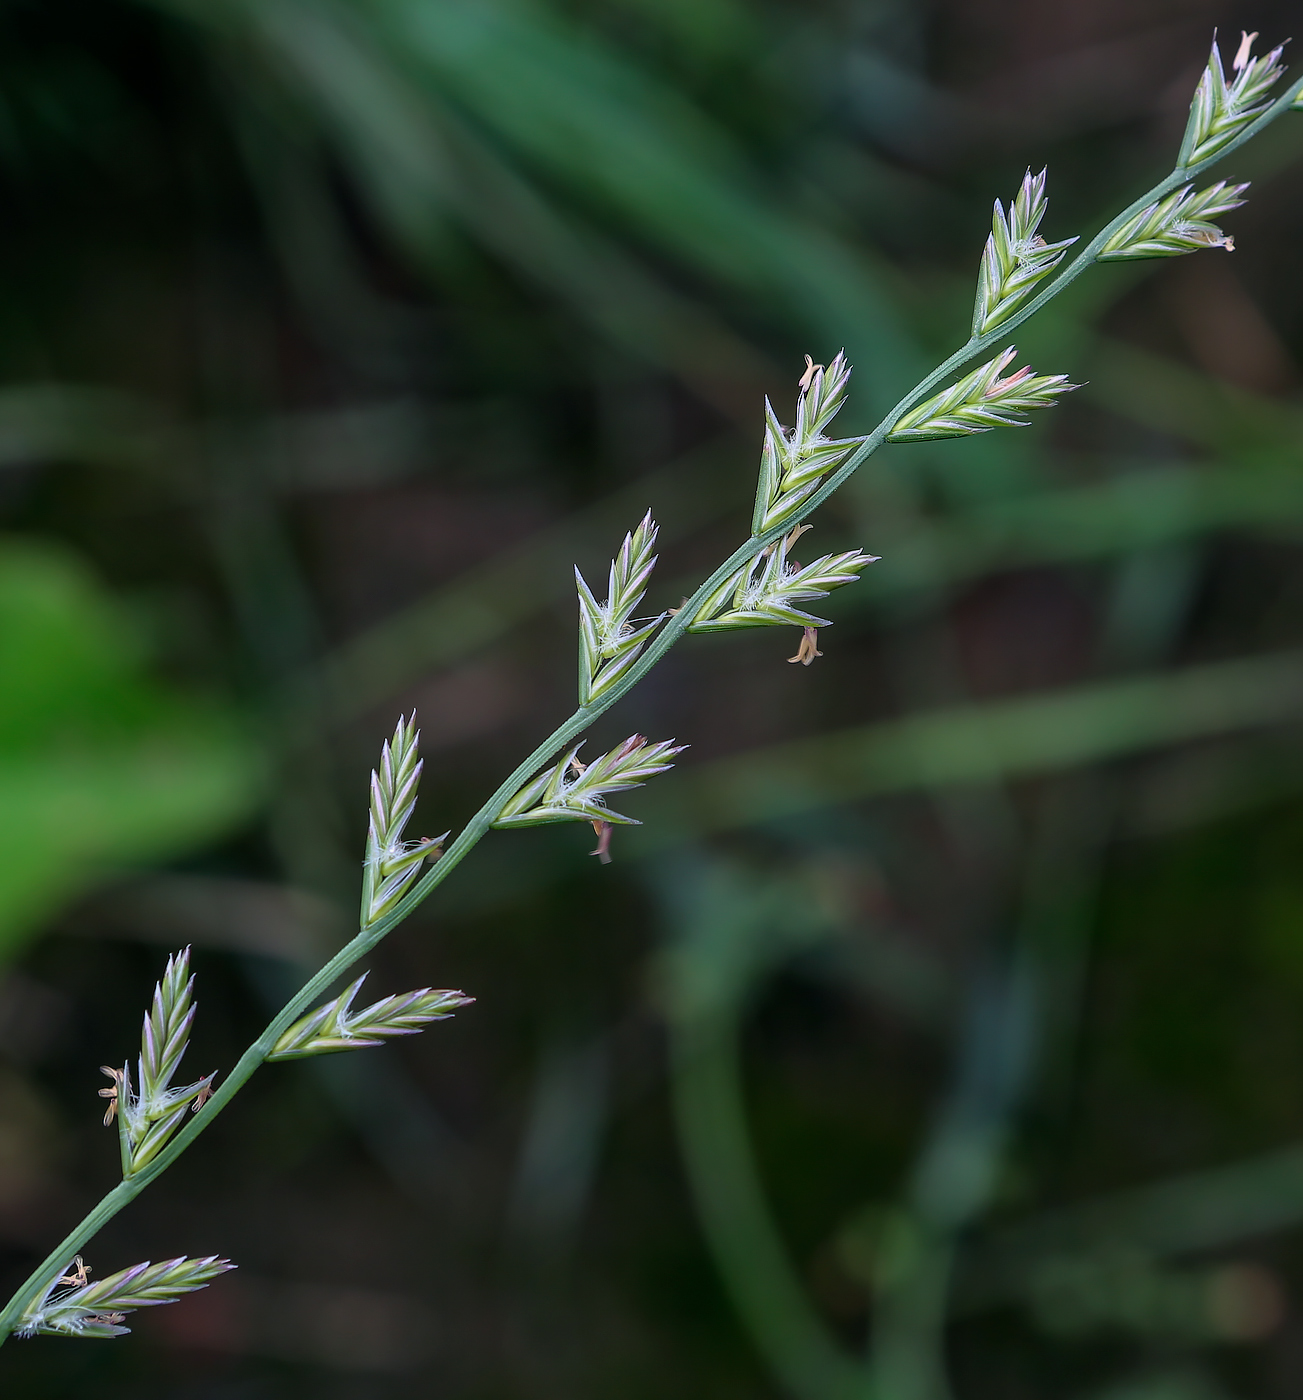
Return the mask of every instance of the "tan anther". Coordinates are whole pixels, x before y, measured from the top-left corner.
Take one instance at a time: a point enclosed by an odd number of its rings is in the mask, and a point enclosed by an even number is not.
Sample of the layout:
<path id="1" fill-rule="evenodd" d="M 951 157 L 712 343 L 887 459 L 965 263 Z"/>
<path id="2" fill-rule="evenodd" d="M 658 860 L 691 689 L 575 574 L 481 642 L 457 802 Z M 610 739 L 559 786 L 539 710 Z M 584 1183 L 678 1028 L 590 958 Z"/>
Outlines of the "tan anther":
<path id="1" fill-rule="evenodd" d="M 1250 61 L 1252 46 L 1259 36 L 1257 32 L 1248 32 L 1242 31 L 1242 36 L 1240 44 L 1232 64 L 1234 71 L 1241 72 Z"/>
<path id="2" fill-rule="evenodd" d="M 109 1126 L 113 1121 L 118 1111 L 119 1105 L 119 1092 L 123 1076 L 123 1071 L 107 1066 L 101 1066 L 101 1072 L 114 1080 L 112 1087 L 102 1089 L 98 1091 L 98 1096 L 110 1100 L 103 1120 L 104 1126 Z"/>
<path id="3" fill-rule="evenodd" d="M 590 854 L 598 857 L 599 861 L 604 864 L 611 864 L 610 843 L 614 828 L 613 824 L 605 821 L 595 820 L 591 824 L 598 838 L 598 844 Z"/>
<path id="4" fill-rule="evenodd" d="M 824 655 L 817 648 L 817 628 L 805 626 L 797 654 L 787 659 L 789 663 L 798 663 L 808 667 L 813 660 Z"/>
<path id="5" fill-rule="evenodd" d="M 810 355 L 805 354 L 806 368 L 799 381 L 799 388 L 804 392 L 808 390 L 815 374 L 825 369 L 823 364 L 815 364 Z"/>

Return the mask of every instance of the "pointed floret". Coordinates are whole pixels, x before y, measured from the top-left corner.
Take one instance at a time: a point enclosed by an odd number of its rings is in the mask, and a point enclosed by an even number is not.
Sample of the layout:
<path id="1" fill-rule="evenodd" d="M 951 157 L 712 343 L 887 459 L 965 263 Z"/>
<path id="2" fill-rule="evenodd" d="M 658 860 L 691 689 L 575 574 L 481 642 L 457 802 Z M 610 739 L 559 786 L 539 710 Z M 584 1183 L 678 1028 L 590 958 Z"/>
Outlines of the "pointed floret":
<path id="1" fill-rule="evenodd" d="M 22 1338 L 42 1334 L 95 1338 L 122 1336 L 131 1329 L 121 1325 L 126 1313 L 140 1308 L 171 1303 L 190 1292 L 207 1286 L 213 1279 L 236 1267 L 227 1260 L 211 1256 L 198 1259 L 180 1257 L 157 1264 L 141 1263 L 95 1282 L 87 1281 L 88 1270 L 76 1259 L 77 1271 L 74 1277 L 59 1277 L 26 1306 L 15 1333 Z"/>
<path id="2" fill-rule="evenodd" d="M 364 972 L 340 995 L 302 1018 L 283 1033 L 267 1057 L 269 1061 L 287 1060 L 381 1045 L 387 1038 L 416 1034 L 432 1021 L 448 1018 L 458 1008 L 474 1001 L 459 991 L 423 989 L 387 997 L 355 1012 L 351 1006 L 367 976 Z"/>
<path id="3" fill-rule="evenodd" d="M 763 534 L 795 515 L 819 487 L 827 473 L 841 464 L 859 444 L 861 439 L 834 440 L 826 436 L 825 430 L 845 402 L 851 369 L 842 350 L 827 366 L 817 365 L 807 356 L 807 368 L 800 381 L 795 426 L 789 430 L 780 423 L 768 398 L 765 404 L 765 425 L 761 464 L 752 526 L 754 534 Z"/>
<path id="4" fill-rule="evenodd" d="M 415 711 L 408 719 L 400 718 L 392 737 L 383 745 L 380 767 L 372 772 L 370 790 L 371 796 L 361 904 L 361 927 L 365 929 L 393 910 L 417 875 L 422 862 L 437 857 L 449 833 L 416 841 L 405 841 L 402 836 L 414 811 L 423 763 L 419 758 L 420 731 L 415 728 Z"/>
<path id="5" fill-rule="evenodd" d="M 693 632 L 712 632 L 773 625 L 794 625 L 805 629 L 831 625 L 829 621 L 804 611 L 795 604 L 827 596 L 832 590 L 858 580 L 862 570 L 879 558 L 856 550 L 824 556 L 803 567 L 788 558 L 799 532 L 793 531 L 739 570 L 702 604 L 688 629 Z"/>
<path id="6" fill-rule="evenodd" d="M 1007 215 L 998 199 L 995 203 L 992 232 L 986 244 L 981 263 L 972 327 L 973 337 L 981 336 L 1009 319 L 1048 275 L 1056 269 L 1068 248 L 1078 240 L 1075 236 L 1049 245 L 1037 232 L 1047 209 L 1045 192 L 1046 172 L 1044 168 L 1037 176 L 1028 170 Z"/>
<path id="7" fill-rule="evenodd" d="M 1055 405 L 1059 396 L 1080 387 L 1069 382 L 1066 375 L 1036 376 L 1028 366 L 1006 377 L 1002 374 L 1017 352 L 1012 346 L 995 359 L 984 364 L 949 388 L 904 414 L 891 429 L 887 440 L 894 442 L 918 441 L 969 435 L 1004 426 L 1027 426 L 1026 413 Z"/>
<path id="8" fill-rule="evenodd" d="M 584 706 L 606 693 L 631 668 L 651 634 L 665 617 L 664 612 L 636 624 L 632 615 L 644 596 L 657 559 L 654 550 L 658 529 L 649 511 L 635 530 L 629 533 L 610 569 L 606 602 L 599 603 L 577 566 L 575 574 L 579 605 L 580 638 L 579 659 L 579 701 Z"/>
<path id="9" fill-rule="evenodd" d="M 105 1070 L 114 1081 L 112 1089 L 100 1092 L 111 1099 L 106 1125 L 117 1119 L 124 1177 L 133 1175 L 154 1159 L 172 1137 L 189 1110 L 197 1111 L 210 1095 L 215 1073 L 180 1088 L 172 1084 L 185 1052 L 195 1014 L 192 996 L 194 979 L 189 972 L 189 947 L 170 957 L 142 1026 L 141 1052 L 137 1064 L 139 1087 L 134 1086 L 129 1065 Z"/>
<path id="10" fill-rule="evenodd" d="M 569 821 L 583 821 L 633 825 L 640 823 L 605 806 L 605 794 L 634 788 L 672 766 L 671 759 L 687 746 L 676 746 L 672 740 L 649 743 L 640 735 L 633 735 L 616 748 L 585 766 L 578 758 L 579 743 L 571 747 L 554 766 L 545 770 L 518 792 L 505 806 L 493 826 L 501 828 L 530 826 Z"/>
<path id="11" fill-rule="evenodd" d="M 1147 206 L 1127 221 L 1109 237 L 1097 255 L 1099 261 L 1133 260 L 1182 255 L 1210 248 L 1234 249 L 1234 242 L 1211 220 L 1244 204 L 1243 194 L 1249 187 L 1248 183 L 1234 184 L 1221 181 L 1197 193 L 1188 185 Z"/>
<path id="12" fill-rule="evenodd" d="M 1269 93 L 1286 70 L 1280 60 L 1284 45 L 1278 46 L 1265 55 L 1254 57 L 1251 50 L 1258 34 L 1245 32 L 1232 64 L 1233 79 L 1227 82 L 1217 42 L 1213 42 L 1209 58 L 1195 92 L 1177 165 L 1178 170 L 1188 168 L 1207 160 L 1235 140 L 1269 105 Z"/>

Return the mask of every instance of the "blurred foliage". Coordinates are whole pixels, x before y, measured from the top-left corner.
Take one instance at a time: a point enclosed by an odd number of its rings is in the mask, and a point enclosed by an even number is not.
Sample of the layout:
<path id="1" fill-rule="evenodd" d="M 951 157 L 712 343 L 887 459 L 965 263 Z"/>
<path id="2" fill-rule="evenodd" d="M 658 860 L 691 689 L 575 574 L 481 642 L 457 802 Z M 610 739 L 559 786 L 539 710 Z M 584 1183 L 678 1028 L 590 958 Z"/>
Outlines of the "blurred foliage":
<path id="1" fill-rule="evenodd" d="M 89 1256 L 99 1275 L 137 1258 L 229 1253 L 241 1271 L 104 1348 L 42 1342 L 4 1348 L 5 1394 L 117 1396 L 657 1395 L 1165 1400 L 1294 1395 L 1303 1279 L 1303 888 L 1300 884 L 1303 512 L 1298 166 L 1303 126 L 1282 122 L 1218 175 L 1254 181 L 1234 253 L 1096 271 L 1018 337 L 1037 368 L 1089 382 L 1050 422 L 962 443 L 886 448 L 815 521 L 820 552 L 863 545 L 884 560 L 833 600 L 816 667 L 789 667 L 784 637 L 689 638 L 592 738 L 604 748 L 634 729 L 694 746 L 631 807 L 606 869 L 571 830 L 497 833 L 377 955 L 370 986 L 465 986 L 478 1004 L 408 1047 L 261 1074 L 191 1156 L 106 1232 Z M 846 431 L 864 427 L 963 335 L 991 202 L 1048 163 L 1048 238 L 1089 231 L 1168 168 L 1211 28 L 1289 32 L 1288 6 L 743 0 L 5 0 L 0 6 L 0 330 L 1 946 L 34 937 L 0 984 L 0 1251 L 14 1279 L 109 1182 L 115 1152 L 98 1125 L 96 1065 L 128 1052 L 166 948 L 196 946 L 199 1060 L 228 1065 L 291 986 L 349 933 L 356 909 L 366 773 L 399 711 L 419 707 L 427 762 L 418 828 L 453 827 L 573 703 L 575 562 L 592 578 L 649 504 L 663 527 L 655 607 L 672 603 L 746 531 L 765 393 L 787 414 L 804 352 L 855 363 Z"/>
<path id="2" fill-rule="evenodd" d="M 186 699 L 143 675 L 139 642 L 120 607 L 66 550 L 11 539 L 0 546 L 0 672 L 5 678 L 0 713 L 0 821 L 0 957 L 11 958 L 21 939 L 107 872 L 141 862 L 167 859 L 213 839 L 248 816 L 258 794 L 257 754 L 229 715 Z"/>

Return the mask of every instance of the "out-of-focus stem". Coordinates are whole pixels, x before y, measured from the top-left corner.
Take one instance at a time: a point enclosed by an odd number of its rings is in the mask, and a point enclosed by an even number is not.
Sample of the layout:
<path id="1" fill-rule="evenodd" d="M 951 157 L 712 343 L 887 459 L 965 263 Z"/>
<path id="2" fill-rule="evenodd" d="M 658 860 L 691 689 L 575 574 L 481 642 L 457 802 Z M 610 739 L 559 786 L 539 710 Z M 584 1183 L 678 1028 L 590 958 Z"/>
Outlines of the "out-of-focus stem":
<path id="1" fill-rule="evenodd" d="M 863 1367 L 838 1344 L 812 1306 L 776 1232 L 756 1171 L 746 1128 L 735 1017 L 727 1013 L 689 1018 L 676 1028 L 672 1090 L 678 1134 L 702 1225 L 730 1294 L 757 1345 L 788 1391 L 804 1400 L 868 1400 L 871 1385 Z"/>

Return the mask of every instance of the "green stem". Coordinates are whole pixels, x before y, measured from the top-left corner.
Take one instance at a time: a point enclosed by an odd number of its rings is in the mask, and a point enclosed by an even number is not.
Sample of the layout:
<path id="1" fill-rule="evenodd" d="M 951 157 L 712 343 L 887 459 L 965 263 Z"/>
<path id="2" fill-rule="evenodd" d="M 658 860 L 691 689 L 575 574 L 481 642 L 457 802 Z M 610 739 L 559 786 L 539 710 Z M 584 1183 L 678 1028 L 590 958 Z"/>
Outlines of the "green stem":
<path id="1" fill-rule="evenodd" d="M 735 1004 L 671 1016 L 673 1047 L 672 1103 L 689 1178 L 703 1228 L 732 1299 L 757 1344 L 789 1392 L 801 1400 L 872 1400 L 874 1393 L 865 1371 L 837 1342 L 807 1298 L 772 1219 L 747 1131 Z"/>
<path id="2" fill-rule="evenodd" d="M 710 592 L 792 527 L 791 519 L 747 540 L 709 576 L 651 643 L 629 672 L 597 701 L 580 707 L 512 772 L 473 817 L 439 861 L 387 916 L 361 931 L 293 996 L 244 1054 L 204 1107 L 147 1166 L 112 1189 L 26 1279 L 0 1314 L 0 1346 L 14 1332 L 29 1301 L 42 1293 L 100 1228 L 174 1163 L 259 1068 L 281 1034 L 345 972 L 365 956 L 439 886 L 485 835 L 509 799 L 546 763 L 640 682 L 679 639 Z M 1253 137 L 1287 110 L 1303 88 L 1301 78 L 1220 152 L 1193 167 L 1179 167 L 1110 222 L 1047 287 L 999 328 L 966 342 L 898 402 L 842 466 L 803 505 L 801 516 L 809 515 L 833 495 L 884 441 L 898 418 L 965 363 L 1001 340 L 1065 289 L 1091 265 L 1107 238 L 1133 214 L 1191 179 Z"/>

